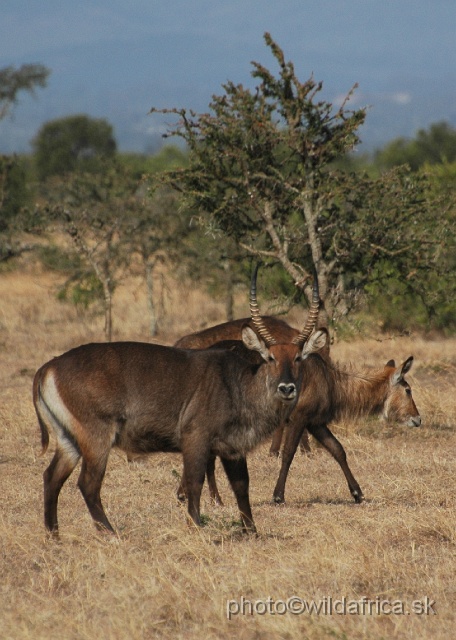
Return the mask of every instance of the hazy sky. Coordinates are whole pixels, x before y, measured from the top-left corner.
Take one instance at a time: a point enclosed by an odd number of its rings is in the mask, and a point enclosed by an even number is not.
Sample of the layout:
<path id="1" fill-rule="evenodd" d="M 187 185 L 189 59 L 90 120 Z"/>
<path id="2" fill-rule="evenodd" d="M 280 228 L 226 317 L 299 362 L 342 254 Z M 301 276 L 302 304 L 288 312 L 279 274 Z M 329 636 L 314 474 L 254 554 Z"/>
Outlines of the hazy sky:
<path id="1" fill-rule="evenodd" d="M 304 81 L 313 73 L 316 80 L 324 82 L 325 99 L 337 103 L 356 81 L 359 85 L 352 106 L 370 106 L 361 135 L 366 147 L 382 144 L 399 135 L 412 136 L 417 129 L 443 119 L 456 126 L 456 0 L 232 0 L 169 0 L 162 2 L 151 0 L 44 0 L 0 0 L 0 67 L 36 62 L 52 69 L 48 86 L 33 97 L 23 94 L 12 116 L 0 122 L 0 152 L 28 151 L 30 140 L 45 121 L 76 113 L 105 118 L 112 124 L 121 149 L 144 150 L 167 125 L 163 118 L 147 115 L 151 107 L 191 107 L 198 111 L 205 111 L 213 93 L 222 93 L 221 85 L 228 80 L 255 86 L 250 74 L 252 59 L 277 72 L 275 62 L 263 39 L 264 32 L 268 30 L 293 63 L 300 79 Z"/>

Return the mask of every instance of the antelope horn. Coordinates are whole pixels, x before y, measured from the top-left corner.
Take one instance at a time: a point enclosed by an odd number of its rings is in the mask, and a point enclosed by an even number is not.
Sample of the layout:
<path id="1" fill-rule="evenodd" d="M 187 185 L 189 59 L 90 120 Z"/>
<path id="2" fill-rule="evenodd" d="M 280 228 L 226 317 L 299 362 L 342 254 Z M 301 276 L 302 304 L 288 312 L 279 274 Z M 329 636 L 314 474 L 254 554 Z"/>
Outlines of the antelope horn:
<path id="1" fill-rule="evenodd" d="M 252 274 L 251 283 L 249 302 L 250 302 L 250 312 L 253 325 L 268 347 L 277 342 L 270 333 L 261 317 L 257 302 L 256 287 L 257 273 L 260 265 L 257 264 Z"/>
<path id="2" fill-rule="evenodd" d="M 306 323 L 304 327 L 297 337 L 292 342 L 302 347 L 309 338 L 315 327 L 318 318 L 320 303 L 318 280 L 318 276 L 315 267 L 313 267 L 313 288 L 312 301 L 309 310 Z"/>

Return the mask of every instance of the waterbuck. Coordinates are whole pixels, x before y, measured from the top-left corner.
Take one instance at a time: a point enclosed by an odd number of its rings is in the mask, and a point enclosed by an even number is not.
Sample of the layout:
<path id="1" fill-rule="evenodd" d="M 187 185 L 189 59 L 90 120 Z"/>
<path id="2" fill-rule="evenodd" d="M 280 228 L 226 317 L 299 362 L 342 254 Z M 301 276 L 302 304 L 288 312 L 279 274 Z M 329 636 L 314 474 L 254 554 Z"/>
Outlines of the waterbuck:
<path id="1" fill-rule="evenodd" d="M 283 502 L 288 472 L 299 443 L 304 450 L 309 450 L 308 439 L 309 432 L 323 445 L 339 464 L 346 478 L 350 491 L 356 502 L 362 502 L 363 494 L 348 465 L 344 448 L 328 427 L 329 422 L 346 417 L 381 414 L 386 421 L 404 423 L 410 426 L 420 426 L 421 419 L 413 399 L 410 387 L 404 377 L 413 364 L 413 356 L 397 367 L 392 359 L 384 367 L 368 372 L 345 371 L 332 363 L 329 356 L 328 340 L 325 347 L 317 354 L 313 354 L 305 361 L 301 391 L 297 405 L 289 418 L 282 454 L 281 469 L 273 494 L 273 500 L 278 503 Z M 181 338 L 175 345 L 185 347 L 209 348 L 223 340 L 239 340 L 240 328 L 250 319 L 243 319 L 221 324 Z M 264 316 L 262 321 L 276 340 L 292 340 L 299 332 L 280 319 Z M 222 503 L 215 481 L 215 457 L 208 460 L 207 477 L 211 497 L 217 503 Z M 270 451 L 271 455 L 278 455 L 285 425 L 284 421 L 274 432 Z M 185 488 L 182 483 L 177 491 L 179 499 L 185 499 Z M 231 342 L 239 352 L 244 348 L 240 342 Z"/>
<path id="2" fill-rule="evenodd" d="M 324 332 L 313 332 L 314 322 L 307 322 L 294 341 L 279 344 L 268 341 L 268 333 L 261 320 L 256 301 L 256 268 L 252 278 L 250 297 L 253 328 L 247 325 L 241 329 L 242 344 L 248 353 L 255 352 L 259 359 L 254 363 L 228 349 L 188 350 L 160 345 L 132 342 L 89 344 L 77 347 L 44 364 L 36 373 L 33 385 L 33 400 L 40 427 L 43 453 L 48 447 L 50 430 L 56 436 L 57 446 L 53 459 L 44 473 L 44 519 L 47 530 L 58 536 L 57 502 L 61 488 L 82 457 L 82 464 L 78 485 L 98 529 L 114 532 L 102 506 L 100 492 L 110 450 L 115 446 L 132 455 L 156 452 L 182 452 L 184 467 L 183 475 L 188 502 L 188 514 L 196 525 L 200 525 L 200 496 L 209 457 L 219 455 L 236 498 L 245 531 L 255 531 L 249 498 L 249 481 L 246 454 L 272 433 L 282 421 L 286 420 L 296 403 L 302 384 L 303 362 L 311 352 L 322 347 L 326 337 Z"/>

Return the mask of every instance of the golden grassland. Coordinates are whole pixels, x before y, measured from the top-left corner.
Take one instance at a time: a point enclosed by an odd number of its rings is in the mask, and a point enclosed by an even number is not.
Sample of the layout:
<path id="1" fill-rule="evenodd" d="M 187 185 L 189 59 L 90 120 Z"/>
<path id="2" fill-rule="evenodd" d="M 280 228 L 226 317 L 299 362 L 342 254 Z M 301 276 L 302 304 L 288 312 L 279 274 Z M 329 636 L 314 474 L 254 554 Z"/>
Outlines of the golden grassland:
<path id="1" fill-rule="evenodd" d="M 32 375 L 42 363 L 77 344 L 103 339 L 103 319 L 55 301 L 56 277 L 31 270 L 0 275 L 0 474 L 3 498 L 0 513 L 0 637 L 4 640 L 59 638 L 63 640 L 181 638 L 295 639 L 300 638 L 380 639 L 389 638 L 448 640 L 456 627 L 455 488 L 456 466 L 456 339 L 426 341 L 418 336 L 336 343 L 332 347 L 333 358 L 345 363 L 379 365 L 394 357 L 398 362 L 413 353 L 416 363 L 408 376 L 424 423 L 420 429 L 385 425 L 373 419 L 333 425 L 367 500 L 361 505 L 354 504 L 337 463 L 313 443 L 312 456 L 297 454 L 290 473 L 284 506 L 270 504 L 280 462 L 267 456 L 268 442 L 249 457 L 252 507 L 259 533 L 258 537 L 241 535 L 233 496 L 218 466 L 218 480 L 225 507 L 212 506 L 205 487 L 201 507 L 207 523 L 200 531 L 186 524 L 185 510 L 174 497 L 181 467 L 180 455 L 153 455 L 141 464 L 128 464 L 124 455 L 113 450 L 102 490 L 107 514 L 120 535 L 113 539 L 96 532 L 76 485 L 77 471 L 62 490 L 59 508 L 61 543 L 46 538 L 42 512 L 42 474 L 52 454 L 40 457 L 39 433 L 31 400 Z M 180 285 L 173 298 L 171 283 L 166 302 L 168 322 L 158 341 L 171 345 L 178 336 L 222 320 L 222 305 L 208 299 L 202 292 Z M 147 308 L 141 282 L 132 280 L 117 291 L 114 303 L 115 339 L 147 340 Z M 322 605 L 321 613 L 299 613 L 300 601 L 289 601 L 293 596 Z M 430 606 L 419 616 L 416 601 Z M 238 316 L 247 311 L 239 304 Z M 294 605 L 295 614 L 285 608 Z"/>

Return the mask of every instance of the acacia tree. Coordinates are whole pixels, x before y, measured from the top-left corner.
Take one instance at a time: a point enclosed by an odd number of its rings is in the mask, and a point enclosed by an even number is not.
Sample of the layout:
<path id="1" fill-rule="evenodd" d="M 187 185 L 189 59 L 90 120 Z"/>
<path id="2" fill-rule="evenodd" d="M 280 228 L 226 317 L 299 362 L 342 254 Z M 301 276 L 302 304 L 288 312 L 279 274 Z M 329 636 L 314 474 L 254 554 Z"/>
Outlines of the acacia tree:
<path id="1" fill-rule="evenodd" d="M 75 249 L 99 284 L 102 293 L 105 321 L 104 329 L 106 340 L 110 341 L 112 337 L 112 298 L 123 269 L 130 255 L 128 241 L 125 232 L 131 207 L 135 202 L 136 181 L 114 164 L 107 163 L 104 171 L 98 174 L 90 173 L 75 173 L 67 175 L 64 179 L 56 178 L 46 184 L 47 201 L 49 210 L 47 224 L 50 218 L 55 221 L 73 241 Z M 87 270 L 77 274 L 79 280 L 87 280 Z"/>
<path id="2" fill-rule="evenodd" d="M 147 294 L 147 300 L 150 317 L 149 327 L 150 335 L 155 337 L 159 330 L 159 315 L 154 288 L 155 276 L 158 266 L 164 264 L 170 265 L 179 263 L 182 259 L 183 243 L 190 231 L 189 216 L 179 212 L 176 200 L 176 193 L 168 188 L 158 189 L 150 193 L 146 180 L 138 190 L 136 200 L 130 203 L 128 219 L 125 225 L 125 231 L 130 248 L 140 256 L 143 265 Z"/>
<path id="3" fill-rule="evenodd" d="M 282 51 L 269 35 L 265 33 L 265 39 L 280 67 L 279 77 L 275 78 L 264 66 L 254 62 L 252 75 L 261 81 L 254 92 L 229 82 L 223 86 L 226 94 L 214 97 L 210 105 L 211 112 L 200 115 L 180 109 L 158 110 L 165 113 L 175 113 L 181 117 L 171 134 L 183 137 L 190 150 L 190 167 L 182 171 L 169 172 L 163 178 L 182 190 L 189 205 L 207 213 L 214 224 L 236 239 L 247 252 L 280 261 L 298 287 L 306 289 L 310 299 L 310 275 L 313 264 L 317 269 L 323 298 L 328 295 L 328 278 L 334 266 L 325 259 L 321 225 L 334 197 L 327 170 L 333 160 L 342 155 L 357 143 L 356 129 L 364 120 L 365 110 L 347 112 L 346 105 L 347 99 L 336 112 L 330 103 L 316 99 L 323 86 L 312 78 L 303 83 L 298 80 L 292 62 L 286 62 Z"/>
<path id="4" fill-rule="evenodd" d="M 422 216 L 424 197 L 423 187 L 403 171 L 393 172 L 375 179 L 338 169 L 336 162 L 359 143 L 358 129 L 365 119 L 365 109 L 349 110 L 348 104 L 356 85 L 338 108 L 321 98 L 322 84 L 311 78 L 304 82 L 298 80 L 292 62 L 286 62 L 282 50 L 266 32 L 265 40 L 279 66 L 278 78 L 259 63 L 253 62 L 252 76 L 260 81 L 253 91 L 229 82 L 223 86 L 225 94 L 212 97 L 209 113 L 200 114 L 182 109 L 151 109 L 154 113 L 175 114 L 179 118 L 168 134 L 183 138 L 189 149 L 189 167 L 165 173 L 161 179 L 179 189 L 187 205 L 206 214 L 209 224 L 232 236 L 247 253 L 280 262 L 298 288 L 303 289 L 310 300 L 310 276 L 313 265 L 319 276 L 321 295 L 332 318 L 349 310 L 352 297 L 347 285 L 361 286 L 377 275 L 376 265 L 383 262 L 387 254 L 394 263 L 395 256 L 411 256 L 422 246 L 419 232 L 422 224 L 409 229 L 410 221 Z M 410 264 L 395 263 L 402 278 L 411 272 Z M 381 204 L 382 197 L 389 205 L 374 209 L 371 203 Z"/>

